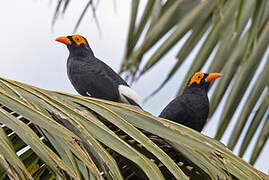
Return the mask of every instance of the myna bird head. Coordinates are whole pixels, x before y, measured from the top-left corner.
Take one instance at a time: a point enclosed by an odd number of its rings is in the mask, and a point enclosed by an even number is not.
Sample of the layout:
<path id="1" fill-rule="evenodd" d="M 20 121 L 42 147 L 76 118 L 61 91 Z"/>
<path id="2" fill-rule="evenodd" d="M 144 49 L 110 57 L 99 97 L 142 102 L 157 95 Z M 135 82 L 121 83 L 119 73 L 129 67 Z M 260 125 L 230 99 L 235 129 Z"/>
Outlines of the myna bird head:
<path id="1" fill-rule="evenodd" d="M 89 52 L 93 54 L 93 53 L 87 41 L 83 36 L 79 35 L 73 35 L 69 36 L 64 36 L 56 38 L 56 41 L 60 42 L 67 45 L 67 47 L 69 50 L 71 54 L 75 54 L 79 55 L 82 52 Z"/>
<path id="2" fill-rule="evenodd" d="M 190 79 L 188 82 L 187 88 L 188 87 L 194 87 L 205 88 L 207 90 L 210 84 L 210 82 L 211 82 L 216 79 L 222 76 L 222 74 L 220 73 L 206 73 L 196 72 Z"/>

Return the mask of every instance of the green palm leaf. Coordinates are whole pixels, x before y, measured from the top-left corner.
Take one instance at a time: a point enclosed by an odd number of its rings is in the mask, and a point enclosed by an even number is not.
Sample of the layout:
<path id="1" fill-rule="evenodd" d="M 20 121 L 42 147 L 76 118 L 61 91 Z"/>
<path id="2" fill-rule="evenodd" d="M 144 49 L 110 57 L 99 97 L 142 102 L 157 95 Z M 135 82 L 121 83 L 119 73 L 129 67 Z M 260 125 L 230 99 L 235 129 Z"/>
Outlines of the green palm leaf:
<path id="1" fill-rule="evenodd" d="M 125 179 L 129 178 L 150 179 L 188 179 L 188 176 L 195 179 L 264 179 L 269 178 L 235 155 L 221 143 L 188 128 L 164 119 L 157 118 L 136 107 L 93 98 L 77 96 L 44 90 L 18 82 L 0 78 L 0 121 L 2 125 L 0 129 L 1 136 L 0 141 L 0 179 L 8 178 L 13 179 L 64 179 L 68 178 L 81 179 Z M 260 140 L 262 140 L 268 131 L 262 131 Z"/>

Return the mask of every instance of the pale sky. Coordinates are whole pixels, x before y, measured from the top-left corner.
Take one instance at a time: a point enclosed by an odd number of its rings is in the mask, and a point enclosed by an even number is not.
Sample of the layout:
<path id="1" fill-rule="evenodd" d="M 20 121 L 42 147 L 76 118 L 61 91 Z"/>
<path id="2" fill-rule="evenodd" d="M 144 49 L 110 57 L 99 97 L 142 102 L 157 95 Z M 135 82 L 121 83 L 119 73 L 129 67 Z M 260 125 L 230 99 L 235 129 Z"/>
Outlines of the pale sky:
<path id="1" fill-rule="evenodd" d="M 73 88 L 67 77 L 66 70 L 66 62 L 68 55 L 68 51 L 65 46 L 55 41 L 58 36 L 63 36 L 72 34 L 73 29 L 85 5 L 89 1 L 83 0 L 72 1 L 64 16 L 60 16 L 53 30 L 50 29 L 56 1 L 50 5 L 50 0 L 29 1 L 13 0 L 4 2 L 0 9 L 0 14 L 1 18 L 0 25 L 1 29 L 0 54 L 1 59 L 0 76 L 10 79 L 20 81 L 40 88 L 77 94 Z M 113 1 L 100 1 L 97 11 L 97 15 L 102 31 L 101 38 L 93 19 L 91 11 L 88 11 L 77 33 L 86 37 L 96 57 L 102 60 L 110 66 L 116 71 L 118 71 L 123 57 L 129 21 L 130 1 L 121 1 L 117 0 L 116 7 L 117 11 L 115 11 Z M 165 60 L 160 63 L 131 87 L 140 95 L 142 99 L 151 93 L 165 78 L 167 73 L 176 61 L 175 56 L 177 49 L 173 48 L 165 58 Z M 185 63 L 177 73 L 175 77 L 156 95 L 145 104 L 142 104 L 143 108 L 157 116 L 165 106 L 174 98 L 181 81 L 183 80 L 185 73 L 190 65 Z M 255 167 L 267 173 L 269 168 L 269 143 L 267 142 L 266 146 L 257 161 Z M 207 125 L 203 134 L 213 137 L 216 131 L 217 123 L 216 118 L 222 114 L 217 113 Z M 248 159 L 252 149 L 251 147 L 247 152 L 244 158 Z M 229 136 L 227 134 L 222 141 L 227 142 Z M 233 126 L 235 122 L 232 122 L 228 128 Z M 141 0 L 142 5 L 147 0 Z M 251 144 L 252 148 L 256 142 L 252 142 Z M 181 45 L 178 43 L 177 48 Z M 237 152 L 238 148 L 234 151 Z"/>

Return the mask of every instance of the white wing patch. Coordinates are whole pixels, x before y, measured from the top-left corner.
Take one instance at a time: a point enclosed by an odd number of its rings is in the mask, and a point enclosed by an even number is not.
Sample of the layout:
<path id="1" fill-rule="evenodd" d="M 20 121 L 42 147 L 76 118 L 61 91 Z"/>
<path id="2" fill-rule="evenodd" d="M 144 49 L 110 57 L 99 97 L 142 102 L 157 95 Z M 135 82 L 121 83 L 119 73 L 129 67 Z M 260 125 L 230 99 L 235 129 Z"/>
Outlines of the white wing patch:
<path id="1" fill-rule="evenodd" d="M 127 86 L 123 85 L 119 85 L 118 89 L 119 91 L 121 101 L 125 102 L 129 104 L 128 102 L 124 96 L 125 96 L 131 99 L 137 103 L 138 105 L 140 100 L 138 95 L 134 90 Z"/>

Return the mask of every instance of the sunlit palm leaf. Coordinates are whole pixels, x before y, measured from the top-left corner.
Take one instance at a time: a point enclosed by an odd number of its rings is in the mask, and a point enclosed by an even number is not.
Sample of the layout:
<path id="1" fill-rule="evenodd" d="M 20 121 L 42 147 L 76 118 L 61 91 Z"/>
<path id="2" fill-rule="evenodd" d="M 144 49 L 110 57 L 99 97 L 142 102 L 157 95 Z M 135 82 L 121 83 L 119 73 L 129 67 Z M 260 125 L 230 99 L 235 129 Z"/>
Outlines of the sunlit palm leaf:
<path id="1" fill-rule="evenodd" d="M 0 180 L 8 176 L 12 179 L 27 178 L 39 179 L 56 177 L 63 179 L 71 177 L 75 179 L 110 179 L 137 178 L 162 179 L 166 178 L 188 179 L 187 175 L 194 178 L 229 179 L 262 179 L 269 178 L 235 155 L 223 145 L 217 141 L 196 132 L 190 129 L 172 122 L 152 116 L 136 107 L 92 98 L 71 95 L 43 90 L 21 83 L 0 78 L 0 121 L 2 125 L 0 131 L 1 136 L 0 141 Z M 20 137 L 15 143 L 11 138 Z M 265 131 L 263 131 L 261 139 L 263 139 Z M 27 144 L 30 148 L 24 148 Z M 33 154 L 32 158 L 26 158 Z M 17 143 L 22 144 L 16 147 Z"/>

